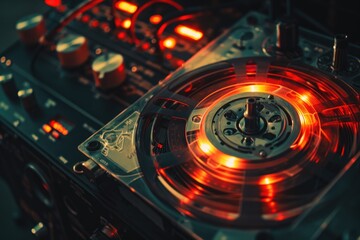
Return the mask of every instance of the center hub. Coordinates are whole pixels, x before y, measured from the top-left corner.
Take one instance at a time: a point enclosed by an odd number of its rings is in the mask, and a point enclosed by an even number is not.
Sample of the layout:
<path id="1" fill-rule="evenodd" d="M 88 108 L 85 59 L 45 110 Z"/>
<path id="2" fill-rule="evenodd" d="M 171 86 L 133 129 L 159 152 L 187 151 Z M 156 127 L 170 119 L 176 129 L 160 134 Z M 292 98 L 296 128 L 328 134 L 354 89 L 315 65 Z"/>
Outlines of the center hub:
<path id="1" fill-rule="evenodd" d="M 261 159 L 274 156 L 288 150 L 291 145 L 298 135 L 300 129 L 294 126 L 300 126 L 299 122 L 299 118 L 295 109 L 287 102 L 283 99 L 266 93 L 256 93 L 238 93 L 225 98 L 209 107 L 209 109 L 205 115 L 205 121 L 202 121 L 203 131 L 209 143 L 222 152 L 228 155 L 245 159 Z"/>

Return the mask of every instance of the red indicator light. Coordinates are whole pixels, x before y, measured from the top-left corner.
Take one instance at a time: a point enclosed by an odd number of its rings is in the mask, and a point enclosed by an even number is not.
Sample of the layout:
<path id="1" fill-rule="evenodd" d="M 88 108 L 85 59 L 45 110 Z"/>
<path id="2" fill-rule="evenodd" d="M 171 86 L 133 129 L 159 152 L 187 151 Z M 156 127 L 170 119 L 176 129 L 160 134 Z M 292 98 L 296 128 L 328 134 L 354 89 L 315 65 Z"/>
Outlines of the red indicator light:
<path id="1" fill-rule="evenodd" d="M 115 8 L 121 11 L 123 11 L 131 14 L 135 13 L 138 8 L 138 6 L 132 3 L 124 1 L 119 1 L 115 3 Z"/>
<path id="2" fill-rule="evenodd" d="M 120 39 L 124 39 L 126 37 L 126 33 L 124 32 L 120 32 L 117 34 L 117 38 Z"/>
<path id="3" fill-rule="evenodd" d="M 45 0 L 45 4 L 51 7 L 57 7 L 61 5 L 62 3 L 62 1 L 60 0 Z"/>
<path id="4" fill-rule="evenodd" d="M 61 133 L 62 135 L 66 136 L 68 134 L 68 130 L 60 123 L 54 120 L 53 120 L 51 121 L 50 122 L 50 126 L 54 129 Z"/>
<path id="5" fill-rule="evenodd" d="M 52 127 L 47 124 L 45 124 L 42 126 L 42 130 L 46 133 L 50 133 L 52 131 Z"/>
<path id="6" fill-rule="evenodd" d="M 150 23 L 154 24 L 155 25 L 159 24 L 162 20 L 162 16 L 158 14 L 154 14 L 156 15 L 152 15 L 149 19 Z"/>
<path id="7" fill-rule="evenodd" d="M 81 21 L 84 23 L 88 23 L 90 20 L 90 16 L 88 15 L 84 15 L 81 17 Z"/>
<path id="8" fill-rule="evenodd" d="M 200 40 L 203 36 L 203 33 L 200 31 L 194 29 L 187 26 L 182 25 L 178 25 L 175 29 L 175 32 L 180 35 L 194 40 L 196 41 Z"/>
<path id="9" fill-rule="evenodd" d="M 90 24 L 91 27 L 96 28 L 99 26 L 99 21 L 94 19 L 94 20 L 91 21 Z"/>
<path id="10" fill-rule="evenodd" d="M 60 136 L 59 132 L 58 132 L 54 130 L 51 132 L 52 137 L 56 138 L 54 139 L 59 139 L 60 137 Z"/>
<path id="11" fill-rule="evenodd" d="M 131 27 L 131 23 L 132 24 L 130 19 L 125 19 L 121 24 L 121 26 L 125 29 L 129 29 Z"/>
<path id="12" fill-rule="evenodd" d="M 167 53 L 166 55 L 165 53 L 165 58 L 169 60 L 173 58 L 171 57 L 173 57 L 171 53 Z"/>
<path id="13" fill-rule="evenodd" d="M 176 46 L 176 39 L 172 37 L 167 37 L 169 38 L 164 39 L 162 43 L 162 44 L 165 48 L 172 49 Z"/>
<path id="14" fill-rule="evenodd" d="M 141 49 L 145 51 L 148 50 L 150 48 L 150 44 L 148 43 L 143 43 L 145 44 L 142 44 L 141 48 L 143 48 Z"/>

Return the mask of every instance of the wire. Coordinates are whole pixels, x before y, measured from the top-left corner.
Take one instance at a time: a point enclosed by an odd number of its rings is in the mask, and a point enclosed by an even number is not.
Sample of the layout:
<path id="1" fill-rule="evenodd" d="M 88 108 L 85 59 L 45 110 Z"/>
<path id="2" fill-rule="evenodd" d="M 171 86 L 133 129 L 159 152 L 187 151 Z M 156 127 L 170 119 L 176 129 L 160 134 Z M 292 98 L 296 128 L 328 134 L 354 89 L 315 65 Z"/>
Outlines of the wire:
<path id="1" fill-rule="evenodd" d="M 78 5 L 78 6 L 71 11 L 66 14 L 53 29 L 46 33 L 43 40 L 46 42 L 51 42 L 51 41 L 55 36 L 58 33 L 80 14 L 90 9 L 103 2 L 105 0 L 86 0 Z"/>
<path id="2" fill-rule="evenodd" d="M 215 11 L 220 11 L 226 8 L 228 8 L 236 6 L 243 6 L 243 4 L 236 1 L 233 1 L 228 3 L 214 6 L 206 7 L 199 7 L 189 8 L 178 13 L 176 15 L 168 16 L 158 28 L 157 28 L 155 36 L 157 45 L 157 48 L 161 51 L 165 50 L 164 49 L 164 48 L 160 43 L 161 36 L 167 27 L 171 24 L 176 22 L 188 20 L 196 17 L 209 15 Z"/>
<path id="3" fill-rule="evenodd" d="M 135 30 L 136 24 L 137 19 L 141 12 L 152 5 L 159 3 L 167 4 L 174 7 L 175 8 L 180 11 L 184 10 L 183 9 L 183 7 L 179 4 L 170 0 L 152 0 L 154 1 L 150 1 L 144 4 L 139 8 L 138 8 L 136 12 L 132 15 L 131 20 L 130 32 L 132 40 L 134 43 L 136 45 L 140 43 L 140 40 L 137 38 Z"/>
<path id="4" fill-rule="evenodd" d="M 176 22 L 188 20 L 194 18 L 201 16 L 206 15 L 205 13 L 195 13 L 193 14 L 181 15 L 173 18 L 163 23 L 156 31 L 155 38 L 156 36 L 156 41 L 158 49 L 160 49 L 162 52 L 164 49 L 164 47 L 160 44 L 160 40 L 161 36 L 167 27 L 171 24 Z"/>

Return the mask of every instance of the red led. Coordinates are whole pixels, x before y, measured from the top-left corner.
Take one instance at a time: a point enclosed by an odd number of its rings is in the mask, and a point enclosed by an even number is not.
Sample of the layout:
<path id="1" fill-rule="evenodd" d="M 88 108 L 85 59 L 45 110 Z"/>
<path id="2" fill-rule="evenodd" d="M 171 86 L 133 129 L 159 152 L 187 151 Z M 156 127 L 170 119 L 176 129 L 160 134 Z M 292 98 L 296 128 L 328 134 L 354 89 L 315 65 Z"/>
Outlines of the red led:
<path id="1" fill-rule="evenodd" d="M 104 22 L 100 24 L 101 29 L 105 32 L 109 32 L 110 30 L 109 24 L 105 22 Z"/>
<path id="2" fill-rule="evenodd" d="M 81 17 L 81 21 L 84 23 L 88 23 L 90 20 L 90 16 L 88 15 L 84 15 Z"/>
<path id="3" fill-rule="evenodd" d="M 159 24 L 162 20 L 162 16 L 159 14 L 154 14 L 156 15 L 152 15 L 149 19 L 150 23 L 154 24 L 155 25 Z"/>
<path id="4" fill-rule="evenodd" d="M 59 132 L 63 135 L 66 136 L 68 134 L 68 130 L 60 123 L 54 120 L 51 120 L 53 121 L 49 121 L 51 122 L 49 123 L 51 127 Z"/>
<path id="5" fill-rule="evenodd" d="M 124 32 L 120 32 L 117 34 L 117 38 L 120 39 L 124 39 L 126 37 L 126 33 Z"/>
<path id="6" fill-rule="evenodd" d="M 117 27 L 121 27 L 121 23 L 122 23 L 121 19 L 117 18 L 115 20 L 115 26 Z"/>
<path id="7" fill-rule="evenodd" d="M 94 19 L 94 20 L 91 21 L 90 24 L 91 27 L 96 28 L 99 26 L 99 21 Z"/>
<path id="8" fill-rule="evenodd" d="M 115 8 L 117 9 L 128 13 L 131 14 L 135 13 L 138 8 L 138 6 L 133 3 L 124 1 L 119 1 L 115 3 Z"/>
<path id="9" fill-rule="evenodd" d="M 54 139 L 59 139 L 60 137 L 60 133 L 55 130 L 54 129 L 51 133 L 52 137 L 56 138 Z"/>
<path id="10" fill-rule="evenodd" d="M 130 28 L 132 23 L 130 19 L 125 19 L 121 24 L 121 26 L 125 29 L 129 29 Z"/>
<path id="11" fill-rule="evenodd" d="M 149 43 L 146 43 L 142 44 L 141 48 L 145 51 L 149 49 L 150 48 L 150 44 Z"/>
<path id="12" fill-rule="evenodd" d="M 166 53 L 165 56 L 165 58 L 169 60 L 173 58 L 171 57 L 173 57 L 171 53 Z"/>
<path id="13" fill-rule="evenodd" d="M 62 3 L 62 1 L 60 0 L 45 0 L 45 4 L 51 7 L 57 7 L 61 5 Z"/>
<path id="14" fill-rule="evenodd" d="M 177 67 L 178 66 L 182 66 L 184 62 L 182 59 L 177 59 L 176 62 Z"/>

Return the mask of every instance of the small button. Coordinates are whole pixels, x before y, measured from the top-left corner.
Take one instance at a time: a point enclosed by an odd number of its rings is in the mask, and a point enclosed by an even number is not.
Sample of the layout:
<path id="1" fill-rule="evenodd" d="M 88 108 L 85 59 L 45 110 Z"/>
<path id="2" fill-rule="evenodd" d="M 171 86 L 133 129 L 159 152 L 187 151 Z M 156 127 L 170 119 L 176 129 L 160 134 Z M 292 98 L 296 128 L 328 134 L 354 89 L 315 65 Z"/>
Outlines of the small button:
<path id="1" fill-rule="evenodd" d="M 53 130 L 51 133 L 52 137 L 56 138 L 54 139 L 59 139 L 60 137 L 59 131 L 58 133 L 56 130 Z"/>
<path id="2" fill-rule="evenodd" d="M 52 127 L 47 124 L 45 124 L 42 126 L 42 130 L 46 133 L 50 133 L 52 131 Z"/>

